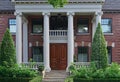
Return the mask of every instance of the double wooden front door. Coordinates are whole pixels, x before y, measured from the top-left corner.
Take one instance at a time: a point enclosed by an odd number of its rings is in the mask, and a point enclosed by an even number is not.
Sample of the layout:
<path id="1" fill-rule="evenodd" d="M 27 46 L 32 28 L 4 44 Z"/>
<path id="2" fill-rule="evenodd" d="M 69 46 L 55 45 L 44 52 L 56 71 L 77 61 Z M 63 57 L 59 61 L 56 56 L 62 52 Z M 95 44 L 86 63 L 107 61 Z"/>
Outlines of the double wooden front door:
<path id="1" fill-rule="evenodd" d="M 52 70 L 65 70 L 67 66 L 67 44 L 50 44 L 50 65 Z"/>

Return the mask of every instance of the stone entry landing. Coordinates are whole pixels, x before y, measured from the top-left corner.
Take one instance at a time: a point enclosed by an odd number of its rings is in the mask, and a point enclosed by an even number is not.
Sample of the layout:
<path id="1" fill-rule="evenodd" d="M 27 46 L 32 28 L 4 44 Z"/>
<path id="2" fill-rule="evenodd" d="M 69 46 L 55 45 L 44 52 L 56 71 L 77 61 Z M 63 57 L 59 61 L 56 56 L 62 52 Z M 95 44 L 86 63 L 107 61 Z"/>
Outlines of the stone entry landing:
<path id="1" fill-rule="evenodd" d="M 51 72 L 47 72 L 45 75 L 45 77 L 44 77 L 42 82 L 64 82 L 65 78 L 68 77 L 69 73 L 68 73 L 64 70 L 52 70 Z"/>

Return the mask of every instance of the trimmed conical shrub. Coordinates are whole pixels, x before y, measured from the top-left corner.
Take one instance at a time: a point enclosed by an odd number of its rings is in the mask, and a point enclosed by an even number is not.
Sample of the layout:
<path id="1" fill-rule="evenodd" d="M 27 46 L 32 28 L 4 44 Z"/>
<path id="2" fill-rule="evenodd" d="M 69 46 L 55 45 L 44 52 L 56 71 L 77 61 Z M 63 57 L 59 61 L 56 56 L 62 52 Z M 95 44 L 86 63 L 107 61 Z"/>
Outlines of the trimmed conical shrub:
<path id="1" fill-rule="evenodd" d="M 108 63 L 108 58 L 107 54 L 108 56 L 107 51 L 106 44 L 104 36 L 102 31 L 101 24 L 99 23 L 94 36 L 92 44 L 92 51 L 91 60 L 93 63 L 94 61 L 98 69 L 107 67 Z"/>
<path id="2" fill-rule="evenodd" d="M 3 37 L 1 45 L 1 49 L 0 52 L 1 50 L 0 55 L 1 53 L 0 60 L 1 61 L 0 64 L 2 66 L 9 67 L 13 67 L 14 66 L 16 62 L 16 57 L 15 56 L 16 52 L 15 54 L 15 48 L 13 40 L 10 32 L 9 29 L 7 29 Z"/>

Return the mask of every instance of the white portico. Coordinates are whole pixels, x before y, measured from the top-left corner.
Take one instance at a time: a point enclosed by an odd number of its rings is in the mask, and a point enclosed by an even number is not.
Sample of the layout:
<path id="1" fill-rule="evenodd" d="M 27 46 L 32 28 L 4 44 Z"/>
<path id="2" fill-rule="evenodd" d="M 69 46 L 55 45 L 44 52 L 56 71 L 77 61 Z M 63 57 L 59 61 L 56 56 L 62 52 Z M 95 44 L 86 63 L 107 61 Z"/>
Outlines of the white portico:
<path id="1" fill-rule="evenodd" d="M 51 60 L 50 57 L 51 59 L 50 52 L 51 54 L 50 47 L 51 49 L 50 44 L 53 43 L 62 43 L 66 45 L 67 43 L 67 48 L 65 48 L 67 53 L 67 59 L 62 58 L 61 61 L 65 61 L 68 63 L 62 62 L 64 63 L 60 65 L 66 64 L 65 67 L 61 67 L 61 68 L 65 68 L 68 69 L 68 68 L 73 61 L 74 59 L 74 43 L 75 45 L 74 38 L 74 16 L 77 15 L 90 15 L 93 17 L 91 23 L 92 21 L 92 38 L 95 32 L 96 28 L 96 27 L 99 21 L 100 23 L 101 21 L 102 10 L 102 6 L 104 2 L 104 0 L 70 0 L 69 3 L 62 8 L 58 8 L 56 9 L 52 7 L 52 6 L 47 3 L 47 0 L 28 0 L 30 1 L 22 0 L 12 0 L 12 1 L 15 5 L 15 12 L 17 24 L 16 39 L 16 51 L 17 63 L 19 64 L 23 62 L 28 62 L 28 46 L 31 46 L 29 45 L 28 44 L 28 38 L 27 40 L 28 32 L 28 23 L 29 23 L 26 17 L 27 15 L 31 14 L 42 15 L 43 17 L 43 29 L 44 27 L 43 36 L 43 56 L 45 69 L 48 73 L 53 68 L 55 68 L 50 65 Z M 50 30 L 50 16 L 51 16 L 55 13 L 56 15 L 56 13 L 60 14 L 59 13 L 63 14 L 67 17 L 68 23 L 67 21 L 68 26 L 66 30 Z M 60 47 L 63 48 L 64 46 Z M 23 28 L 23 33 L 22 31 Z M 63 59 L 65 60 L 62 60 Z"/>

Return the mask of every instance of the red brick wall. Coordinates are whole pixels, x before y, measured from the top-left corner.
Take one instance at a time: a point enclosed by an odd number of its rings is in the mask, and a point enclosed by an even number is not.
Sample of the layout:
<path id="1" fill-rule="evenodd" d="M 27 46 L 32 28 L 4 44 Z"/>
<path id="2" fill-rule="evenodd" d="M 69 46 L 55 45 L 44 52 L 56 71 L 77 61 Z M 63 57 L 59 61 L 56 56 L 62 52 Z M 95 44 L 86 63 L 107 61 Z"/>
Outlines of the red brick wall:
<path id="1" fill-rule="evenodd" d="M 115 47 L 112 48 L 112 61 L 120 63 L 120 13 L 109 13 L 111 14 L 107 13 L 103 15 L 103 18 L 111 18 L 112 20 L 112 27 L 113 35 L 109 36 L 105 36 L 107 41 L 109 42 L 109 47 L 113 41 L 114 43 L 115 41 Z"/>
<path id="2" fill-rule="evenodd" d="M 38 46 L 44 46 L 43 45 L 43 34 L 33 34 L 32 31 L 32 23 L 31 22 L 32 18 L 41 18 L 43 16 L 28 16 L 28 22 L 29 20 L 28 29 L 28 42 L 29 40 L 28 44 L 31 43 L 33 47 L 34 46 L 37 46 L 36 43 L 37 42 L 38 42 Z M 32 58 L 32 47 L 28 46 L 29 48 L 28 49 L 29 59 Z"/>
<path id="3" fill-rule="evenodd" d="M 76 16 L 74 17 L 74 30 L 75 30 L 75 55 L 77 55 L 78 54 L 78 46 L 85 46 L 88 47 L 88 51 L 89 51 L 89 53 L 88 53 L 88 62 L 90 60 L 90 50 L 91 48 L 89 47 L 89 44 L 91 44 L 92 41 L 92 22 L 91 21 L 92 21 L 92 16 L 89 16 L 89 15 L 88 16 L 80 15 L 79 16 Z M 89 32 L 88 33 L 82 33 L 82 34 L 79 34 L 77 33 L 77 20 L 78 18 L 88 18 L 89 19 L 89 28 L 88 29 L 89 29 Z M 83 43 L 83 42 L 85 42 Z M 77 45 L 76 44 L 77 44 Z M 83 45 L 84 44 L 84 45 Z"/>
<path id="4" fill-rule="evenodd" d="M 118 13 L 103 13 L 105 14 L 101 17 L 104 18 L 111 18 L 112 20 L 112 29 L 113 35 L 105 35 L 105 38 L 108 43 L 108 46 L 112 46 L 112 43 L 115 42 L 115 47 L 112 48 L 112 61 L 117 62 L 119 62 L 120 64 L 120 14 Z M 91 16 L 75 16 L 74 19 L 74 25 L 75 35 L 74 33 L 75 37 L 75 44 L 77 44 L 77 46 L 82 46 L 82 41 L 84 41 L 84 46 L 88 46 L 90 42 L 91 44 L 92 40 L 92 24 L 90 21 L 89 28 L 89 33 L 85 34 L 77 34 L 76 29 L 77 28 L 76 23 L 77 17 L 81 17 L 86 18 L 86 17 L 90 19 L 91 22 L 92 18 Z M 34 35 L 36 34 L 32 34 L 31 19 L 34 18 L 39 18 L 43 16 L 28 16 L 28 22 L 29 20 L 28 29 L 28 42 L 29 40 L 28 44 L 30 43 L 33 45 L 31 46 L 36 46 L 36 41 L 38 41 L 38 46 L 43 46 L 43 35 L 38 34 Z M 16 17 L 12 14 L 0 14 L 0 43 L 2 40 L 3 34 L 4 34 L 6 29 L 9 25 L 8 24 L 8 19 L 10 18 L 14 18 Z M 31 52 L 32 48 L 29 46 L 28 45 L 29 58 L 33 57 L 32 56 L 32 50 Z M 91 47 L 89 47 L 89 59 L 90 61 L 90 57 Z M 75 54 L 77 54 L 78 50 L 77 51 L 77 47 L 75 47 Z M 15 40 L 15 35 L 13 35 L 13 39 Z"/>
<path id="5" fill-rule="evenodd" d="M 14 18 L 16 17 L 12 14 L 0 14 L 0 42 L 1 42 L 4 34 L 6 30 L 6 28 L 10 27 L 9 26 L 9 23 L 8 22 L 10 18 Z M 13 35 L 13 38 L 15 42 L 15 35 Z"/>

